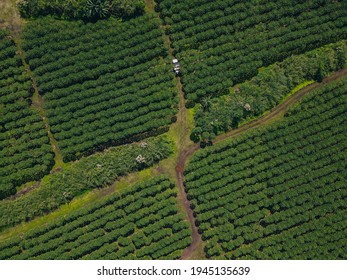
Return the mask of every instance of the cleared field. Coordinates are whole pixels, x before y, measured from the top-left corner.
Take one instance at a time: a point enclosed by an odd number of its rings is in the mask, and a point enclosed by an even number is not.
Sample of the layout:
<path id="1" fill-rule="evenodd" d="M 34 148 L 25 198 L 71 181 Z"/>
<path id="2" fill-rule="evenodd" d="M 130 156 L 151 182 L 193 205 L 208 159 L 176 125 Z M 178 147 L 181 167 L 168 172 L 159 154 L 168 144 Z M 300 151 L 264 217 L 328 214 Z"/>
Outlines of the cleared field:
<path id="1" fill-rule="evenodd" d="M 346 205 L 347 191 L 346 155 L 347 147 L 347 78 L 343 78 L 311 93 L 297 106 L 288 113 L 283 120 L 237 137 L 196 153 L 185 171 L 186 188 L 197 217 L 197 224 L 204 240 L 206 256 L 210 258 L 235 259 L 343 259 L 347 257 L 344 249 L 347 245 L 345 235 L 347 228 L 347 209 Z"/>
<path id="2" fill-rule="evenodd" d="M 191 240 L 189 225 L 184 219 L 184 215 L 178 212 L 176 196 L 177 194 L 173 184 L 165 177 L 159 177 L 150 181 L 134 185 L 114 194 L 99 202 L 72 213 L 56 221 L 26 233 L 22 236 L 0 243 L 0 259 L 176 259 L 180 257 L 182 250 L 190 244 Z"/>
<path id="3" fill-rule="evenodd" d="M 100 21 L 93 23 L 58 21 L 50 19 L 41 19 L 28 23 L 22 35 L 26 59 L 35 74 L 40 93 L 43 97 L 51 130 L 60 147 L 65 161 L 69 161 L 108 147 L 130 142 L 166 131 L 175 118 L 177 111 L 177 94 L 170 66 L 166 58 L 168 53 L 164 46 L 163 31 L 159 28 L 160 22 L 155 16 L 147 15 L 124 22 L 118 22 L 114 20 Z"/>
<path id="4" fill-rule="evenodd" d="M 293 1 L 283 0 L 279 1 L 257 0 L 246 1 L 224 0 L 189 0 L 185 1 L 165 0 L 159 0 L 159 11 L 167 26 L 167 30 L 173 43 L 173 47 L 182 64 L 184 92 L 190 102 L 189 106 L 207 96 L 215 96 L 227 93 L 229 88 L 233 85 L 246 80 L 256 75 L 258 68 L 274 63 L 292 55 L 301 53 L 347 37 L 347 7 L 345 1 Z"/>
<path id="5" fill-rule="evenodd" d="M 32 86 L 30 78 L 25 72 L 21 59 L 16 53 L 17 49 L 8 32 L 4 30 L 0 30 L 0 199 L 16 193 L 16 188 L 22 184 L 30 181 L 37 180 L 49 172 L 54 163 L 53 158 L 53 153 L 49 143 L 49 139 L 42 120 L 39 114 L 31 106 Z"/>

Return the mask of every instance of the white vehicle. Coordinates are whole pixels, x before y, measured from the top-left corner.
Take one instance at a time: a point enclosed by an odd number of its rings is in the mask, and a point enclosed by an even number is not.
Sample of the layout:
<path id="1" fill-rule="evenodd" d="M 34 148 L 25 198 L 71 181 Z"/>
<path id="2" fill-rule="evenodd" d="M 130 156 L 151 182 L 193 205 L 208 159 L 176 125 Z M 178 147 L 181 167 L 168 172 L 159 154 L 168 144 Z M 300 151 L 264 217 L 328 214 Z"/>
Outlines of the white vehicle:
<path id="1" fill-rule="evenodd" d="M 173 70 L 176 75 L 177 76 L 181 74 L 180 65 L 178 61 L 178 59 L 174 59 L 172 60 L 173 66 L 174 64 Z"/>

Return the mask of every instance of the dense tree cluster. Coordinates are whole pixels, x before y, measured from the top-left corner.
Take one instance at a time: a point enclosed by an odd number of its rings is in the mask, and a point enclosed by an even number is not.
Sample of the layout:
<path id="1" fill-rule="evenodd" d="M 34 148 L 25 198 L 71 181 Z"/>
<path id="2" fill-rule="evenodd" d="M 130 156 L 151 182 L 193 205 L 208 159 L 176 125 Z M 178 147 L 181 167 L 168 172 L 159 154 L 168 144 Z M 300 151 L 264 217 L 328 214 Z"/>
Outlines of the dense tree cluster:
<path id="1" fill-rule="evenodd" d="M 136 140 L 160 133 L 166 130 L 172 122 L 177 111 L 177 96 L 169 66 L 163 58 L 167 57 L 167 51 L 164 47 L 162 33 L 159 27 L 160 21 L 153 16 L 147 15 L 122 23 L 111 21 L 102 21 L 92 24 L 84 24 L 80 22 L 66 22 L 47 19 L 29 23 L 25 30 L 23 35 L 26 58 L 36 75 L 40 93 L 44 95 L 45 107 L 53 135 L 57 140 L 65 161 L 70 161 L 98 150 Z"/>
<path id="2" fill-rule="evenodd" d="M 184 216 L 178 212 L 176 198 L 177 194 L 174 188 L 174 184 L 165 177 L 160 176 L 155 179 L 129 187 L 87 207 L 73 212 L 55 221 L 32 230 L 20 237 L 12 238 L 0 244 L 0 259 L 140 259 L 177 259 L 183 251 L 191 242 L 191 232 L 188 222 L 184 220 Z"/>
<path id="3" fill-rule="evenodd" d="M 325 46 L 300 55 L 297 55 L 287 58 L 283 61 L 261 69 L 257 75 L 250 80 L 234 87 L 233 91 L 229 95 L 213 98 L 206 97 L 201 100 L 201 104 L 194 115 L 195 119 L 196 125 L 191 134 L 191 139 L 196 142 L 200 141 L 205 142 L 211 141 L 214 137 L 235 127 L 241 122 L 261 115 L 280 103 L 285 97 L 298 87 L 304 86 L 307 81 L 320 80 L 325 76 L 333 72 L 347 67 L 347 41 L 343 41 Z"/>
<path id="4" fill-rule="evenodd" d="M 140 144 L 134 144 L 108 149 L 107 151 L 83 158 L 60 171 L 52 175 L 46 180 L 41 183 L 40 188 L 14 200 L 4 201 L 0 202 L 0 230 L 51 212 L 60 206 L 71 201 L 75 197 L 89 190 L 106 186 L 111 184 L 121 176 L 137 171 L 150 166 L 167 157 L 171 152 L 172 143 L 165 136 L 159 136 L 155 139 L 150 138 Z M 144 159 L 140 164 L 136 159 L 140 154 Z"/>
<path id="5" fill-rule="evenodd" d="M 249 79 L 257 74 L 257 69 L 283 59 L 292 55 L 301 53 L 347 37 L 346 12 L 346 1 L 304 1 L 300 0 L 262 1 L 256 0 L 246 1 L 204 0 L 200 1 L 192 0 L 183 1 L 167 0 L 160 0 L 158 6 L 162 17 L 168 26 L 167 30 L 172 40 L 176 55 L 180 59 L 183 76 L 184 91 L 189 101 L 187 105 L 191 106 L 196 102 L 207 96 L 216 96 L 227 93 L 230 86 Z"/>
<path id="6" fill-rule="evenodd" d="M 30 106 L 31 102 L 30 98 L 32 94 L 32 87 L 30 79 L 26 73 L 20 57 L 16 53 L 16 46 L 6 31 L 0 29 L 0 199 L 2 199 L 16 193 L 16 188 L 22 184 L 30 181 L 37 180 L 49 172 L 54 163 L 52 150 L 49 143 L 49 139 L 42 120 L 37 112 Z"/>
<path id="7" fill-rule="evenodd" d="M 97 20 L 114 16 L 118 18 L 127 18 L 139 15 L 143 13 L 145 5 L 144 0 L 20 0 L 18 3 L 19 10 L 22 17 L 27 18 L 35 18 L 50 15 L 60 18 L 70 19 Z"/>
<path id="8" fill-rule="evenodd" d="M 197 218 L 196 222 L 203 239 L 206 243 L 205 251 L 208 258 L 244 259 L 345 259 L 347 255 L 344 249 L 347 245 L 345 236 L 347 212 L 346 202 L 347 192 L 346 154 L 347 148 L 347 94 L 347 78 L 343 78 L 329 84 L 305 97 L 301 104 L 290 110 L 282 120 L 262 128 L 196 153 L 185 171 L 185 182 L 188 195 Z"/>

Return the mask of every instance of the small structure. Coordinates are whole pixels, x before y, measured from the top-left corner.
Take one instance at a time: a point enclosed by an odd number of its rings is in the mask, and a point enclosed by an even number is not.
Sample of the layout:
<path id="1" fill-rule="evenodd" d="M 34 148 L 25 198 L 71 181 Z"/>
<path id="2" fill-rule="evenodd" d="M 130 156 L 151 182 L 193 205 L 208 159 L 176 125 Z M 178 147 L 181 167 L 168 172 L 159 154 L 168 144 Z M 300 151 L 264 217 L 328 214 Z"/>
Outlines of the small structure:
<path id="1" fill-rule="evenodd" d="M 179 76 L 181 73 L 180 65 L 178 61 L 179 60 L 175 58 L 175 59 L 172 60 L 173 66 L 174 66 L 173 68 L 174 74 L 175 72 L 176 76 Z"/>

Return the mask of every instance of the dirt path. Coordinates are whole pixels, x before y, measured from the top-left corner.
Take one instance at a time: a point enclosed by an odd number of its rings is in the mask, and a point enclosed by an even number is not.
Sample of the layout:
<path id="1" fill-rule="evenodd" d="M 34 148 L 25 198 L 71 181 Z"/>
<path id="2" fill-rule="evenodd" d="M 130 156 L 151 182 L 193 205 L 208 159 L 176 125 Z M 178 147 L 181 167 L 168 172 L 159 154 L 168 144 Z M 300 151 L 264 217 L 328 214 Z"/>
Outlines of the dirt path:
<path id="1" fill-rule="evenodd" d="M 185 101 L 182 83 L 180 77 L 176 77 L 175 80 L 179 99 L 177 119 L 171 128 L 174 132 L 174 136 L 178 155 L 175 161 L 176 166 L 175 170 L 176 182 L 178 189 L 178 201 L 181 207 L 186 214 L 192 229 L 192 243 L 189 247 L 185 249 L 180 259 L 189 259 L 194 251 L 199 247 L 202 241 L 198 232 L 198 229 L 195 225 L 195 220 L 192 209 L 190 207 L 190 203 L 184 188 L 183 181 L 184 162 L 182 162 L 182 158 L 194 147 L 198 148 L 198 145 L 192 145 L 190 139 L 189 140 L 190 128 L 188 122 L 188 111 L 185 105 Z M 173 50 L 171 46 L 171 39 L 165 32 L 165 25 L 161 25 L 161 29 L 163 29 L 165 34 L 163 37 L 164 43 L 168 50 L 169 59 L 174 59 Z M 154 11 L 155 4 L 154 0 L 146 0 L 146 11 L 156 14 L 159 19 L 159 14 Z"/>
<path id="2" fill-rule="evenodd" d="M 190 259 L 194 252 L 201 246 L 202 240 L 197 227 L 195 224 L 195 218 L 193 214 L 193 210 L 190 207 L 191 203 L 187 198 L 187 194 L 185 190 L 184 183 L 184 173 L 185 163 L 188 157 L 192 154 L 199 149 L 199 145 L 196 144 L 185 150 L 180 154 L 179 161 L 176 167 L 176 174 L 177 184 L 179 192 L 179 198 L 180 202 L 183 206 L 188 216 L 188 220 L 191 226 L 192 230 L 192 242 L 189 247 L 184 250 L 181 257 L 182 260 Z"/>
<path id="3" fill-rule="evenodd" d="M 187 194 L 185 190 L 184 183 L 184 176 L 183 174 L 184 170 L 185 162 L 188 156 L 194 152 L 199 149 L 199 145 L 195 144 L 190 144 L 189 137 L 190 132 L 187 126 L 187 110 L 185 106 L 185 102 L 184 95 L 180 78 L 176 77 L 176 82 L 179 93 L 179 111 L 177 120 L 177 124 L 180 129 L 178 147 L 178 151 L 179 155 L 177 160 L 177 164 L 175 169 L 176 173 L 176 182 L 178 189 L 178 199 L 181 205 L 184 209 L 188 217 L 188 220 L 191 226 L 192 232 L 192 241 L 191 245 L 184 250 L 182 254 L 181 259 L 190 259 L 193 253 L 200 247 L 202 242 L 201 237 L 195 224 L 195 218 L 193 214 L 193 211 L 190 207 L 190 202 L 187 198 Z"/>
<path id="4" fill-rule="evenodd" d="M 247 131 L 261 126 L 274 120 L 284 116 L 288 109 L 298 102 L 307 94 L 314 90 L 322 87 L 326 84 L 336 80 L 344 76 L 347 76 L 347 68 L 337 72 L 324 79 L 322 83 L 318 83 L 316 82 L 298 91 L 292 95 L 282 103 L 263 116 L 240 127 L 217 137 L 213 144 L 216 144 L 222 141 L 239 135 Z M 193 215 L 193 211 L 190 207 L 190 202 L 187 198 L 184 186 L 184 173 L 186 162 L 200 147 L 197 143 L 188 147 L 180 153 L 178 164 L 176 167 L 176 174 L 178 183 L 179 191 L 182 192 L 181 197 L 181 202 L 184 206 L 188 214 L 190 223 L 191 223 L 193 232 L 192 237 L 192 244 L 183 252 L 182 259 L 189 259 L 194 252 L 200 245 L 202 241 L 201 237 L 195 224 L 195 219 Z"/>

